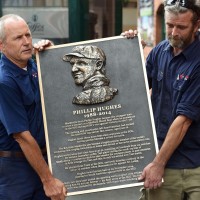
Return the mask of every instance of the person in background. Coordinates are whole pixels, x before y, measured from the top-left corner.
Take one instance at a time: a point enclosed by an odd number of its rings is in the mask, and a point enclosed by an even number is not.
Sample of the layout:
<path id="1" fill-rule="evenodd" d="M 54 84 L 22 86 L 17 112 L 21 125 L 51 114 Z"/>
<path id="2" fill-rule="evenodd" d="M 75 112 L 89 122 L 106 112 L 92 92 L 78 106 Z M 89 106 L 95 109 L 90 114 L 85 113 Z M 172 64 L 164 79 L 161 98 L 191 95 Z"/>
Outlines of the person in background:
<path id="1" fill-rule="evenodd" d="M 199 34 L 198 30 L 200 23 L 200 2 L 196 0 L 164 0 L 166 32 L 167 39 L 158 44 L 150 53 L 146 60 L 147 75 L 149 81 L 149 85 L 152 90 L 151 98 L 159 147 L 159 151 L 152 162 L 145 167 L 139 179 L 140 181 L 144 181 L 144 187 L 141 199 L 150 200 L 182 200 L 186 193 L 187 199 L 194 200 L 200 199 L 200 108 L 200 58 L 199 54 L 200 50 Z M 124 33 L 126 37 L 131 38 L 135 36 L 135 32 L 131 30 Z"/>
<path id="2" fill-rule="evenodd" d="M 0 72 L 0 199 L 9 200 L 65 200 L 67 193 L 64 183 L 54 177 L 50 171 L 47 162 L 44 131 L 40 95 L 38 81 L 37 68 L 35 62 L 31 59 L 33 51 L 32 39 L 30 30 L 24 19 L 17 15 L 10 14 L 0 18 L 0 47 L 1 51 Z M 52 45 L 49 40 L 43 40 L 34 46 L 36 50 L 42 50 L 46 47 Z"/>

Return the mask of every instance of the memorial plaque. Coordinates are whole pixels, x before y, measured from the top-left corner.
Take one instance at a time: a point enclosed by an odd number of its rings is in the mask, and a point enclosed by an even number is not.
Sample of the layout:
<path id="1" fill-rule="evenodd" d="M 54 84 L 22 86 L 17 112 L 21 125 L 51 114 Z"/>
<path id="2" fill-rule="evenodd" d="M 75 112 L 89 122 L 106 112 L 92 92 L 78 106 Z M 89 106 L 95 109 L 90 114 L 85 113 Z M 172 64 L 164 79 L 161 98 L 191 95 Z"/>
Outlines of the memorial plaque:
<path id="1" fill-rule="evenodd" d="M 55 176 L 64 182 L 68 189 L 68 195 L 76 195 L 111 190 L 139 186 L 143 184 L 137 180 L 143 169 L 148 163 L 152 161 L 158 149 L 157 144 L 152 111 L 150 102 L 150 98 L 143 57 L 143 52 L 139 36 L 129 40 L 120 36 L 108 38 L 100 39 L 68 44 L 54 46 L 42 52 L 37 53 L 37 58 L 44 122 L 47 145 L 49 166 Z"/>

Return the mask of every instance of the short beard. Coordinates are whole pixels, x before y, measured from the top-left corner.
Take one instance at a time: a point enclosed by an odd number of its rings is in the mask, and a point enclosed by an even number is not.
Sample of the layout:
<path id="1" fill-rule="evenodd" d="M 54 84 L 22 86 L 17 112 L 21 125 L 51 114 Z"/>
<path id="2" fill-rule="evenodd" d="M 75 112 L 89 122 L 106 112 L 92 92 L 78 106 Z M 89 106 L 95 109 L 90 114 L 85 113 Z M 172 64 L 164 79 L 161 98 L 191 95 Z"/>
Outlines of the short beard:
<path id="1" fill-rule="evenodd" d="M 168 38 L 170 45 L 174 48 L 184 49 L 185 45 L 185 43 L 181 38 L 177 38 L 179 39 L 172 37 L 174 36 L 169 36 Z"/>

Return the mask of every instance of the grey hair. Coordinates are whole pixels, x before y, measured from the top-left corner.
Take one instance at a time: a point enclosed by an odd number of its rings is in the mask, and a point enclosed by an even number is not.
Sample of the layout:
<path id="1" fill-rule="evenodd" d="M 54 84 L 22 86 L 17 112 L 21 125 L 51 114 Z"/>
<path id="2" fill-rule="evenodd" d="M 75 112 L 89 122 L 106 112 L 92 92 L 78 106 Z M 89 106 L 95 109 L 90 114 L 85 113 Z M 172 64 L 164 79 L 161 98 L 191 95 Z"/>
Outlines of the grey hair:
<path id="1" fill-rule="evenodd" d="M 191 10 L 193 13 L 192 23 L 195 24 L 196 24 L 196 23 L 200 18 L 200 0 L 191 0 L 193 4 L 193 7 L 191 9 L 184 7 L 180 6 L 179 1 L 177 1 L 175 5 L 172 5 L 168 6 L 167 3 L 168 0 L 164 0 L 163 2 L 164 4 L 164 8 L 165 12 L 169 12 L 174 14 L 185 13 L 189 10 Z"/>
<path id="2" fill-rule="evenodd" d="M 12 19 L 17 21 L 22 20 L 24 21 L 24 19 L 18 15 L 14 14 L 9 14 L 2 16 L 0 19 L 0 39 L 1 41 L 5 41 L 6 39 L 5 27 L 4 26 L 7 19 Z"/>

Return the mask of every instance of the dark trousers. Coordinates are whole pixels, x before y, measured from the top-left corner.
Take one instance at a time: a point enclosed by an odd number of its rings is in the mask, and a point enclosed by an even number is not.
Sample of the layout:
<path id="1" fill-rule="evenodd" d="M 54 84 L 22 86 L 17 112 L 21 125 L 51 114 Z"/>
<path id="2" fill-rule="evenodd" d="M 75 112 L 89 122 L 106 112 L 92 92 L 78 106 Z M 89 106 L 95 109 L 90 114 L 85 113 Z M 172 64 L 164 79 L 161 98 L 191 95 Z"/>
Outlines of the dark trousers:
<path id="1" fill-rule="evenodd" d="M 25 158 L 4 158 L 0 157 L 0 200 L 50 200 L 50 198 L 46 197 L 45 192 L 44 194 L 43 186 L 38 176 L 26 160 Z"/>

